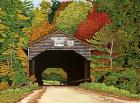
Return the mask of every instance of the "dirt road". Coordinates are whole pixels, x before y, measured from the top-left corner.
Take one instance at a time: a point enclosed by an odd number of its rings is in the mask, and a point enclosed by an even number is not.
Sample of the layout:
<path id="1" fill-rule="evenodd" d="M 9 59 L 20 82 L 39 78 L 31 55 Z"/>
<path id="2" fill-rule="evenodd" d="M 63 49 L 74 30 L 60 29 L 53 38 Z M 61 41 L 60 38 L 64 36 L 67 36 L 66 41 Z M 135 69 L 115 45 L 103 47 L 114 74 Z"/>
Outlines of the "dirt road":
<path id="1" fill-rule="evenodd" d="M 104 96 L 99 94 L 93 93 L 95 92 L 91 93 L 90 93 L 86 91 L 82 90 L 77 87 L 59 87 L 49 86 L 45 92 L 42 96 L 38 101 L 40 103 L 140 103 L 140 102 L 136 101 L 129 101 L 118 99 L 112 97 Z"/>

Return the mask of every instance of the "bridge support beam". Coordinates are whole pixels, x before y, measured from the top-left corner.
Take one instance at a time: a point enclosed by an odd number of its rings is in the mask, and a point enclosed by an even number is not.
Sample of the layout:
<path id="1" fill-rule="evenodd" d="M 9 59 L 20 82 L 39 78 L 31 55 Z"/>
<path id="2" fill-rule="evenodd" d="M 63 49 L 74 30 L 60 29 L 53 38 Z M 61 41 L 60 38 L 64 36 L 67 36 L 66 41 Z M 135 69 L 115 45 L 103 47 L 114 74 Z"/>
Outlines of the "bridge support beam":
<path id="1" fill-rule="evenodd" d="M 85 79 L 84 77 L 85 81 L 86 82 L 90 82 L 91 81 L 90 78 L 90 61 L 86 60 L 85 61 Z"/>
<path id="2" fill-rule="evenodd" d="M 33 59 L 31 60 L 29 60 L 29 76 L 35 75 L 35 60 Z"/>

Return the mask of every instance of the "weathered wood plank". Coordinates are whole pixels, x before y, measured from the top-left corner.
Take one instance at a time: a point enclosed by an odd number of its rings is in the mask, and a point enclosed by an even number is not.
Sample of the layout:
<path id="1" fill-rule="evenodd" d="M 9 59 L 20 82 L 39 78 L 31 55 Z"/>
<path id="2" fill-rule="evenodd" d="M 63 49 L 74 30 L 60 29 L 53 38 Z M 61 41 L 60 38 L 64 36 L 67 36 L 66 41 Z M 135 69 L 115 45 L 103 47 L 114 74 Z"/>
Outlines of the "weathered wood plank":
<path id="1" fill-rule="evenodd" d="M 42 38 L 29 46 L 29 59 L 31 59 L 39 54 L 44 51 L 49 50 L 72 50 L 81 55 L 87 59 L 89 60 L 90 58 L 90 51 L 94 48 L 92 48 L 88 45 L 80 41 L 79 40 L 72 37 L 70 37 L 61 33 L 54 33 L 54 35 L 43 37 L 45 38 Z M 54 40 L 53 42 L 52 37 L 64 37 L 65 41 L 64 39 L 64 46 L 54 46 Z M 69 46 L 67 45 L 67 41 L 70 41 L 71 39 L 74 43 L 74 45 L 73 46 Z"/>

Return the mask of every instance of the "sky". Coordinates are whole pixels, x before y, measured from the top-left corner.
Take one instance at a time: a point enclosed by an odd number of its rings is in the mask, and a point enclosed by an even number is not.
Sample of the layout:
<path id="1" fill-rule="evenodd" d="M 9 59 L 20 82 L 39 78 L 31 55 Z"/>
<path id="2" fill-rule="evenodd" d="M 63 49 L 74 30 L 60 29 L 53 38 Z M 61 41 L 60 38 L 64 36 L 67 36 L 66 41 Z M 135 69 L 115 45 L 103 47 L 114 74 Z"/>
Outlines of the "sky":
<path id="1" fill-rule="evenodd" d="M 33 3 L 34 7 L 38 7 L 40 2 L 43 0 L 33 0 Z M 72 1 L 70 0 L 58 0 L 62 2 L 63 1 Z M 73 0 L 76 1 L 85 1 L 83 0 Z M 46 0 L 49 1 L 51 0 Z"/>
<path id="2" fill-rule="evenodd" d="M 38 7 L 40 2 L 40 0 L 34 0 L 33 3 L 34 7 Z"/>

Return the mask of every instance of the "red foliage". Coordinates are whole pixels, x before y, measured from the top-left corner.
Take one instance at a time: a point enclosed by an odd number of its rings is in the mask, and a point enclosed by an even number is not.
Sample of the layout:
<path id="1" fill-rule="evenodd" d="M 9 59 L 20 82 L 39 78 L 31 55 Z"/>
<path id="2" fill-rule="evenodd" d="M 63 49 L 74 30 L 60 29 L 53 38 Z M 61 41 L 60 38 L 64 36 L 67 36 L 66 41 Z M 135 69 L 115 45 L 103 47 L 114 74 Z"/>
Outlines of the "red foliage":
<path id="1" fill-rule="evenodd" d="M 90 52 L 92 53 L 90 54 L 100 56 L 105 55 L 109 55 L 107 54 L 109 53 L 96 50 L 94 50 Z"/>
<path id="2" fill-rule="evenodd" d="M 92 11 L 89 15 L 88 14 L 87 20 L 96 20 L 94 21 L 98 22 L 99 26 L 103 27 L 105 24 L 109 24 L 111 21 L 109 18 L 108 14 L 106 13 L 98 13 L 94 7 Z"/>
<path id="3" fill-rule="evenodd" d="M 108 14 L 106 13 L 98 13 L 94 7 L 93 9 L 89 14 L 86 21 L 80 23 L 80 24 L 75 34 L 75 38 L 76 37 L 81 40 L 86 41 L 86 39 L 91 39 L 96 32 L 100 30 L 103 26 L 110 23 L 111 21 L 109 18 Z"/>
<path id="4" fill-rule="evenodd" d="M 84 22 L 81 22 L 75 34 L 75 38 L 76 37 L 81 40 L 86 41 L 86 39 L 88 39 L 92 38 L 92 36 L 96 33 L 94 32 L 99 31 L 99 26 L 98 22 L 97 22 L 94 20 L 88 20 Z"/>

